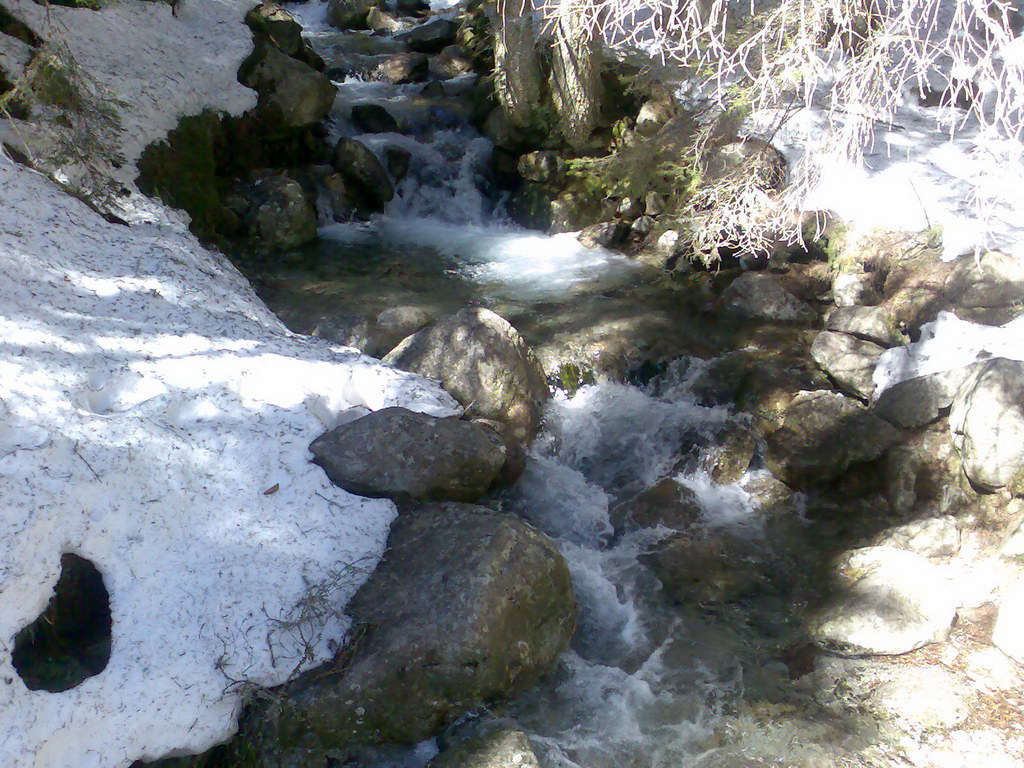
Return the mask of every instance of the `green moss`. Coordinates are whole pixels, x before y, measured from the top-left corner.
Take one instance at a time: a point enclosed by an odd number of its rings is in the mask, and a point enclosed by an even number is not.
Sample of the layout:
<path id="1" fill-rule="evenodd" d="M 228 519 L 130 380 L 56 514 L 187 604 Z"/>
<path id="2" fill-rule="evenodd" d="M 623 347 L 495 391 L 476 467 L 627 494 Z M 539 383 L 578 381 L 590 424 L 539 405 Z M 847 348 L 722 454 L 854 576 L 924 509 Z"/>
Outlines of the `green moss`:
<path id="1" fill-rule="evenodd" d="M 553 378 L 552 384 L 563 391 L 570 397 L 574 396 L 581 387 L 594 384 L 595 378 L 592 370 L 586 369 L 574 363 L 566 363 L 559 367 L 557 374 Z"/>

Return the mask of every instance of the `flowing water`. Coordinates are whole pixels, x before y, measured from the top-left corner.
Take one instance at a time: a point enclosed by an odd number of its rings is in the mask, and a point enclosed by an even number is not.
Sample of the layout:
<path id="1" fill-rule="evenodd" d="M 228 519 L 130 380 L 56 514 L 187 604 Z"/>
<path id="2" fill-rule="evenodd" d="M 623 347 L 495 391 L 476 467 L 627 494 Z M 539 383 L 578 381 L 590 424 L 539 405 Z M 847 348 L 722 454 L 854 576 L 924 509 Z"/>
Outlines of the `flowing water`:
<path id="1" fill-rule="evenodd" d="M 783 543 L 800 521 L 792 516 L 779 528 L 746 490 L 766 473 L 749 471 L 742 484 L 716 485 L 701 467 L 733 415 L 725 408 L 699 405 L 692 386 L 707 364 L 684 357 L 641 387 L 607 381 L 553 399 L 521 480 L 499 499 L 503 508 L 528 520 L 557 541 L 570 566 L 579 607 L 578 631 L 555 676 L 506 710 L 524 726 L 547 767 L 596 768 L 769 765 L 784 753 L 793 765 L 824 765 L 798 728 L 776 732 L 756 719 L 744 702 L 784 700 L 789 674 L 778 653 L 795 639 L 797 622 L 781 593 L 785 568 L 796 555 Z M 504 219 L 486 174 L 490 144 L 466 123 L 457 101 L 423 98 L 421 85 L 393 85 L 350 78 L 340 83 L 333 121 L 338 135 L 356 135 L 347 117 L 353 103 L 386 105 L 402 126 L 403 133 L 357 135 L 380 156 L 392 145 L 411 153 L 410 169 L 385 213 L 363 223 L 325 223 L 319 243 L 289 257 L 261 287 L 267 302 L 297 330 L 329 334 L 332 321 L 351 334 L 352 326 L 398 306 L 436 318 L 472 303 L 491 307 L 511 320 L 534 345 L 543 345 L 582 326 L 595 327 L 628 308 L 632 316 L 655 311 L 629 290 L 650 276 L 620 254 L 582 247 L 572 235 L 550 236 L 516 227 Z M 695 492 L 700 502 L 699 536 L 737 542 L 747 567 L 760 569 L 769 588 L 755 589 L 744 600 L 708 608 L 697 601 L 675 603 L 643 559 L 674 532 L 663 527 L 632 529 L 614 523 L 614 507 L 667 476 Z M 390 41 L 334 31 L 321 24 L 316 6 L 296 8 L 319 50 L 333 63 L 388 49 Z M 404 763 L 421 765 L 435 750 L 423 744 Z M 463 92 L 470 82 L 445 86 Z"/>

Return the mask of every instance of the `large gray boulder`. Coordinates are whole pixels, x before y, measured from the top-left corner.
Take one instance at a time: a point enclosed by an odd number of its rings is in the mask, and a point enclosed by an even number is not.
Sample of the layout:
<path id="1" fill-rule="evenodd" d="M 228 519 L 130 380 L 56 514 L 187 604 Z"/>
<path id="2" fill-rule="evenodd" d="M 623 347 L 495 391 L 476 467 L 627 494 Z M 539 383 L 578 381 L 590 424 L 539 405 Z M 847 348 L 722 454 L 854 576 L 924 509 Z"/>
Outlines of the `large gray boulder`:
<path id="1" fill-rule="evenodd" d="M 871 399 L 875 389 L 873 374 L 878 360 L 886 349 L 878 344 L 843 333 L 831 331 L 823 331 L 816 336 L 811 348 L 811 357 L 828 376 L 835 381 L 839 388 L 848 394 L 866 401 Z"/>
<path id="2" fill-rule="evenodd" d="M 239 81 L 259 94 L 259 110 L 262 115 L 278 124 L 285 129 L 298 129 L 311 127 L 325 119 L 335 99 L 336 88 L 326 76 L 307 64 L 286 55 L 272 45 L 262 44 L 243 64 L 239 71 Z"/>
<path id="3" fill-rule="evenodd" d="M 505 444 L 497 433 L 481 425 L 450 418 L 439 418 L 391 406 L 325 432 L 310 445 L 316 463 L 322 466 L 333 483 L 350 492 L 368 497 L 386 497 L 398 500 L 439 500 L 472 501 L 483 495 L 497 478 L 506 460 Z"/>
<path id="4" fill-rule="evenodd" d="M 664 478 L 653 485 L 645 489 L 632 498 L 621 503 L 611 510 L 610 519 L 617 532 L 621 532 L 641 528 L 651 528 L 660 526 L 679 531 L 684 531 L 696 525 L 703 516 L 703 508 L 695 491 L 671 478 Z"/>
<path id="5" fill-rule="evenodd" d="M 825 329 L 851 335 L 887 347 L 898 346 L 904 342 L 895 319 L 887 308 L 880 306 L 841 306 L 831 311 L 826 318 Z"/>
<path id="6" fill-rule="evenodd" d="M 961 256 L 945 282 L 945 294 L 950 301 L 963 308 L 990 308 L 1007 306 L 1024 300 L 1024 260 L 998 252 L 991 251 L 977 257 L 972 254 Z"/>
<path id="7" fill-rule="evenodd" d="M 787 410 L 782 426 L 767 438 L 766 463 L 774 475 L 791 486 L 830 480 L 840 476 L 852 465 L 877 459 L 902 439 L 900 431 L 853 400 L 831 391 L 818 390 L 798 393 Z"/>
<path id="8" fill-rule="evenodd" d="M 300 183 L 283 175 L 260 180 L 254 184 L 249 195 L 253 202 L 243 220 L 247 236 L 254 247 L 261 252 L 295 248 L 315 240 L 317 231 L 317 217 L 315 207 L 307 197 Z"/>
<path id="9" fill-rule="evenodd" d="M 376 0 L 329 0 L 326 17 L 327 23 L 339 29 L 359 29 L 366 28 L 367 16 L 371 8 L 377 5 Z"/>
<path id="10" fill-rule="evenodd" d="M 512 436 L 519 440 L 531 439 L 539 427 L 543 404 L 549 393 L 543 370 L 533 353 L 519 334 L 507 321 L 492 311 L 476 307 L 469 307 L 408 337 L 385 357 L 384 361 L 402 369 L 435 379 L 466 408 L 466 416 L 497 421 L 509 426 Z"/>
<path id="11" fill-rule="evenodd" d="M 429 54 L 438 53 L 448 46 L 454 44 L 459 27 L 458 23 L 448 19 L 436 18 L 395 37 L 406 42 L 411 50 L 420 53 Z"/>
<path id="12" fill-rule="evenodd" d="M 811 638 L 829 650 L 844 655 L 892 655 L 903 654 L 947 637 L 956 614 L 957 606 L 950 586 L 937 568 L 919 554 L 885 545 L 854 550 L 841 556 L 835 564 L 836 592 L 831 600 L 813 613 L 808 627 Z"/>
<path id="13" fill-rule="evenodd" d="M 808 322 L 813 319 L 814 313 L 811 308 L 788 292 L 771 276 L 765 273 L 747 272 L 732 282 L 723 293 L 720 300 L 721 311 L 725 314 L 747 319 L 781 322 Z"/>
<path id="14" fill-rule="evenodd" d="M 1024 466 L 1024 362 L 1000 358 L 995 358 L 975 367 L 964 381 L 956 394 L 949 416 L 949 421 L 954 445 L 960 455 L 965 473 L 972 483 L 980 489 L 991 491 L 1007 485 Z"/>
<path id="15" fill-rule="evenodd" d="M 276 741 L 283 749 L 298 742 L 323 748 L 372 743 L 416 743 L 434 735 L 471 708 L 526 691 L 553 666 L 575 630 L 575 606 L 568 567 L 557 548 L 547 537 L 514 517 L 467 505 L 440 505 L 402 514 L 391 529 L 386 556 L 346 609 L 356 626 L 334 666 L 310 672 L 284 690 L 280 705 L 263 720 L 276 729 Z"/>
<path id="16" fill-rule="evenodd" d="M 337 143 L 332 158 L 332 164 L 342 177 L 349 193 L 362 208 L 372 211 L 380 211 L 394 198 L 394 188 L 387 171 L 375 154 L 364 144 L 354 139 L 342 137 Z"/>
<path id="17" fill-rule="evenodd" d="M 903 380 L 884 390 L 878 397 L 874 405 L 875 413 L 901 428 L 916 428 L 924 426 L 938 419 L 943 412 L 951 407 L 956 393 L 974 366 Z"/>

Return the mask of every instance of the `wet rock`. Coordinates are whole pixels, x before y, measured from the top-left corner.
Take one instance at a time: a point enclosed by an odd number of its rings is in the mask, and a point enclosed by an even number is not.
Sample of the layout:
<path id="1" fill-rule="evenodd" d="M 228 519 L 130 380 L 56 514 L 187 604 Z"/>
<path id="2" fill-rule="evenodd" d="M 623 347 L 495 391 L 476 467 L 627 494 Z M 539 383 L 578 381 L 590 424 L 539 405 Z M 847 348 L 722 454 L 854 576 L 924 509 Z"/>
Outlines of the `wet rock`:
<path id="1" fill-rule="evenodd" d="M 435 56 L 430 59 L 429 66 L 429 71 L 432 76 L 444 80 L 449 79 L 472 72 L 474 68 L 474 62 L 472 57 L 464 47 L 456 44 L 446 46 Z"/>
<path id="2" fill-rule="evenodd" d="M 589 248 L 614 248 L 623 244 L 628 236 L 630 229 L 629 224 L 621 220 L 615 220 L 596 224 L 583 228 L 577 238 L 581 244 Z"/>
<path id="3" fill-rule="evenodd" d="M 335 221 L 350 221 L 356 212 L 356 205 L 348 193 L 342 174 L 338 173 L 332 173 L 322 179 L 321 183 L 330 206 L 331 214 Z"/>
<path id="4" fill-rule="evenodd" d="M 469 307 L 409 337 L 385 357 L 384 361 L 402 369 L 435 379 L 464 406 L 468 417 L 490 419 L 508 424 L 517 440 L 529 440 L 539 428 L 543 404 L 549 394 L 544 373 L 536 358 L 517 331 L 503 318 L 488 309 Z"/>
<path id="5" fill-rule="evenodd" d="M 373 76 L 382 81 L 394 84 L 405 84 L 424 81 L 428 76 L 428 57 L 424 54 L 412 52 L 403 52 L 387 56 L 374 69 Z"/>
<path id="6" fill-rule="evenodd" d="M 388 170 L 395 182 L 401 182 L 407 175 L 411 162 L 412 156 L 410 151 L 398 146 L 390 146 L 385 149 L 385 161 Z"/>
<path id="7" fill-rule="evenodd" d="M 616 506 L 610 513 L 610 520 L 618 533 L 639 528 L 652 528 L 660 526 L 680 531 L 688 530 L 700 520 L 704 510 L 695 491 L 671 478 L 664 478 L 631 499 Z"/>
<path id="8" fill-rule="evenodd" d="M 505 446 L 498 435 L 482 426 L 455 419 L 434 417 L 391 406 L 339 426 L 318 437 L 310 446 L 315 462 L 324 469 L 332 482 L 351 493 L 373 497 L 386 497 L 398 500 L 443 500 L 470 501 L 481 497 L 497 478 L 506 458 Z"/>
<path id="9" fill-rule="evenodd" d="M 628 221 L 633 221 L 643 215 L 645 211 L 642 200 L 638 198 L 627 196 L 620 200 L 615 211 L 616 215 Z"/>
<path id="10" fill-rule="evenodd" d="M 303 49 L 302 28 L 292 15 L 275 2 L 265 2 L 252 9 L 247 15 L 245 20 L 250 29 L 259 34 L 265 35 L 272 42 L 275 47 L 287 56 L 296 57 L 300 55 Z"/>
<path id="11" fill-rule="evenodd" d="M 517 163 L 517 168 L 519 175 L 526 180 L 538 183 L 545 183 L 553 181 L 561 172 L 562 162 L 557 153 L 549 150 L 540 150 L 522 154 Z"/>
<path id="12" fill-rule="evenodd" d="M 1002 307 L 1024 301 L 1024 260 L 998 252 L 990 251 L 979 257 L 969 254 L 958 259 L 945 284 L 945 295 L 956 305 L 966 308 L 989 308 Z"/>
<path id="13" fill-rule="evenodd" d="M 394 189 L 387 172 L 374 153 L 365 145 L 355 139 L 341 138 L 335 148 L 332 159 L 332 164 L 342 176 L 350 194 L 360 206 L 372 211 L 380 210 L 394 198 Z"/>
<path id="14" fill-rule="evenodd" d="M 771 472 L 789 485 L 831 480 L 843 474 L 851 465 L 876 459 L 901 440 L 902 435 L 897 429 L 856 402 L 837 393 L 820 391 L 798 393 L 788 408 L 782 426 L 768 437 L 766 461 Z"/>
<path id="15" fill-rule="evenodd" d="M 997 618 L 992 635 L 992 642 L 998 649 L 1018 663 L 1024 664 L 1024 580 L 1020 580 L 1004 590 L 999 603 Z"/>
<path id="16" fill-rule="evenodd" d="M 665 210 L 665 202 L 663 197 L 659 193 L 651 191 L 644 197 L 644 207 L 647 214 L 653 217 L 660 216 Z"/>
<path id="17" fill-rule="evenodd" d="M 466 738 L 455 744 L 444 749 L 428 764 L 427 768 L 542 768 L 525 733 L 512 727 L 503 727 L 499 726 L 487 730 L 483 733 Z"/>
<path id="18" fill-rule="evenodd" d="M 253 185 L 249 194 L 251 205 L 243 221 L 247 237 L 258 251 L 272 251 L 296 248 L 316 239 L 317 225 L 317 215 L 314 207 L 297 181 L 283 176 L 277 176 L 258 181 Z"/>
<path id="19" fill-rule="evenodd" d="M 367 17 L 369 12 L 376 4 L 376 0 L 329 0 L 326 16 L 327 23 L 339 29 L 361 29 L 366 28 Z"/>
<path id="20" fill-rule="evenodd" d="M 722 294 L 720 302 L 721 311 L 725 314 L 747 319 L 788 322 L 810 322 L 814 316 L 813 310 L 784 289 L 773 277 L 767 274 L 748 272 L 739 277 L 730 284 Z"/>
<path id="21" fill-rule="evenodd" d="M 670 597 L 681 603 L 717 604 L 735 601 L 756 590 L 765 582 L 763 566 L 751 557 L 752 551 L 748 544 L 737 538 L 723 535 L 707 535 L 694 537 L 690 532 L 676 535 L 658 544 L 653 551 L 640 557 L 641 561 L 651 568 Z"/>
<path id="22" fill-rule="evenodd" d="M 910 551 L 925 557 L 937 557 L 955 555 L 960 549 L 961 543 L 960 532 L 954 517 L 944 516 L 912 521 L 889 529 L 875 537 L 871 542 L 873 546 L 885 546 Z"/>
<path id="23" fill-rule="evenodd" d="M 864 400 L 870 400 L 875 388 L 873 374 L 879 358 L 884 351 L 884 347 L 846 334 L 832 331 L 823 331 L 817 335 L 811 347 L 811 356 L 823 371 L 831 377 L 844 392 Z"/>
<path id="24" fill-rule="evenodd" d="M 350 119 L 355 128 L 361 132 L 370 133 L 395 133 L 399 131 L 398 122 L 384 106 L 377 104 L 358 104 L 351 107 Z"/>
<path id="25" fill-rule="evenodd" d="M 373 31 L 378 32 L 396 32 L 404 26 L 400 20 L 391 14 L 377 7 L 373 7 L 368 11 L 365 22 L 367 27 Z"/>
<path id="26" fill-rule="evenodd" d="M 661 269 L 681 268 L 684 264 L 688 265 L 688 261 L 680 263 L 680 258 L 684 248 L 684 240 L 678 230 L 667 230 L 660 234 L 656 240 L 647 244 L 634 254 L 634 258 L 643 263 Z"/>
<path id="27" fill-rule="evenodd" d="M 1024 362 L 1000 358 L 996 358 L 974 367 L 957 392 L 948 417 L 955 447 L 960 455 L 965 473 L 974 485 L 984 490 L 993 490 L 1005 486 L 1024 466 Z"/>
<path id="28" fill-rule="evenodd" d="M 715 448 L 705 455 L 704 468 L 716 483 L 727 484 L 738 482 L 747 471 L 756 449 L 756 440 L 754 434 L 745 426 L 737 422 L 729 422 L 718 435 L 715 441 Z"/>
<path id="29" fill-rule="evenodd" d="M 893 655 L 906 653 L 933 642 L 940 642 L 947 637 L 956 613 L 953 591 L 938 569 L 918 554 L 890 547 L 867 547 L 846 553 L 834 564 L 838 590 L 829 602 L 814 612 L 807 628 L 814 641 L 841 655 Z"/>
<path id="30" fill-rule="evenodd" d="M 297 129 L 310 127 L 319 123 L 326 117 L 333 103 L 336 93 L 335 87 L 325 75 L 308 65 L 284 54 L 270 45 L 258 44 L 254 52 L 240 67 L 238 77 L 242 84 L 255 90 L 259 95 L 259 111 L 285 129 Z"/>
<path id="31" fill-rule="evenodd" d="M 854 336 L 887 347 L 897 346 L 903 343 L 903 339 L 889 310 L 880 306 L 849 306 L 835 308 L 825 319 L 825 329 Z"/>
<path id="32" fill-rule="evenodd" d="M 430 54 L 438 53 L 448 46 L 455 44 L 459 26 L 456 22 L 442 18 L 436 18 L 431 21 L 400 34 L 397 38 L 407 43 L 411 50 L 419 53 Z"/>
<path id="33" fill-rule="evenodd" d="M 316 669 L 283 690 L 285 700 L 264 718 L 276 732 L 278 746 L 313 740 L 322 748 L 364 743 L 415 743 L 430 737 L 475 706 L 525 691 L 553 666 L 574 631 L 575 609 L 568 567 L 552 541 L 514 517 L 477 507 L 455 504 L 426 507 L 401 515 L 393 525 L 384 559 L 346 608 L 357 628 L 335 668 L 327 673 Z"/>
<path id="34" fill-rule="evenodd" d="M 429 11 L 430 9 L 429 3 L 425 0 L 397 0 L 396 8 L 399 14 L 403 16 L 414 16 Z"/>

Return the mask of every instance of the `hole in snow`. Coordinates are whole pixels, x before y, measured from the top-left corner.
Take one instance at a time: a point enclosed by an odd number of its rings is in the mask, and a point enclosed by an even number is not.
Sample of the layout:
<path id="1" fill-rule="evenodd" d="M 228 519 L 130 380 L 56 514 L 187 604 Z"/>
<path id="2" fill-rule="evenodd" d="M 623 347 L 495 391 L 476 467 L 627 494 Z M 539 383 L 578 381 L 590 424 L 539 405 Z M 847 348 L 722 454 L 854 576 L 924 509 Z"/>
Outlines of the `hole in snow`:
<path id="1" fill-rule="evenodd" d="M 29 689 L 59 692 L 71 689 L 89 677 L 99 674 L 109 662 L 111 643 L 111 618 L 108 593 L 100 573 L 90 561 L 73 554 L 64 554 L 61 558 L 62 571 L 49 604 L 41 615 L 16 635 L 12 658 L 14 667 Z"/>

